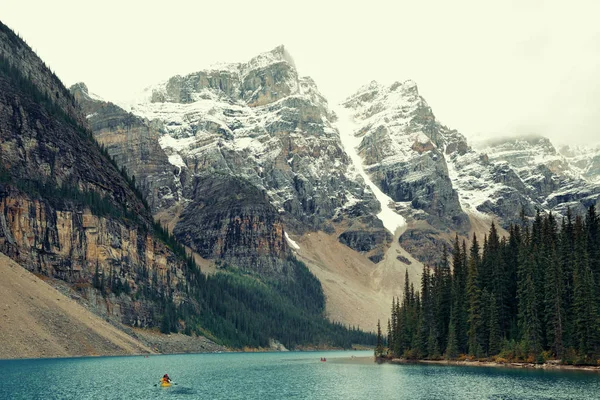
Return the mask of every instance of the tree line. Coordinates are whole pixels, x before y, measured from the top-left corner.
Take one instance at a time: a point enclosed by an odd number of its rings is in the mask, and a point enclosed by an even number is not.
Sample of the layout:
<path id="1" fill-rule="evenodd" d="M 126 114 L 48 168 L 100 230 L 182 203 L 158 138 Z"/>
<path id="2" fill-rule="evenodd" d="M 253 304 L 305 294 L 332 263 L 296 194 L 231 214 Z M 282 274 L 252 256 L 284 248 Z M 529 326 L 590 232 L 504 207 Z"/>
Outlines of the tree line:
<path id="1" fill-rule="evenodd" d="M 570 210 L 560 219 L 553 213 L 543 214 L 539 212 L 530 223 L 522 214 L 521 223 L 510 225 L 507 237 L 500 237 L 494 223 L 481 243 L 474 233 L 469 247 L 456 236 L 451 254 L 444 247 L 440 263 L 432 267 L 424 266 L 419 291 L 409 280 L 406 273 L 403 297 L 392 299 L 391 317 L 387 329 L 387 347 L 379 324 L 376 355 L 412 359 L 468 358 L 534 362 L 555 358 L 571 364 L 597 364 L 600 358 L 600 220 L 593 205 L 584 216 L 574 216 Z"/>

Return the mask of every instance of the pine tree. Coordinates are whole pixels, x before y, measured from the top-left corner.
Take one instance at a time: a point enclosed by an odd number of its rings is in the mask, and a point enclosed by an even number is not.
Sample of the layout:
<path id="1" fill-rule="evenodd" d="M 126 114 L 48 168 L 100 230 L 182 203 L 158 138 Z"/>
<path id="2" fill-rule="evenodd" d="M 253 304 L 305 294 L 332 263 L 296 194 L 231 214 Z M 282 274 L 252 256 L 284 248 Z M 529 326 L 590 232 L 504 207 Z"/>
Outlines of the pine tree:
<path id="1" fill-rule="evenodd" d="M 489 293 L 487 301 L 488 301 L 489 318 L 488 323 L 489 328 L 488 329 L 489 334 L 488 345 L 488 350 L 487 352 L 489 356 L 495 355 L 499 353 L 501 348 L 502 335 L 500 328 L 501 325 L 499 319 L 500 317 L 499 312 L 499 308 L 497 298 L 494 293 Z"/>
<path id="2" fill-rule="evenodd" d="M 548 343 L 554 354 L 558 357 L 562 357 L 564 346 L 563 340 L 565 319 L 564 292 L 563 271 L 557 255 L 557 246 L 553 245 L 548 248 L 546 261 L 547 265 L 545 288 L 545 310 L 546 318 Z"/>
<path id="3" fill-rule="evenodd" d="M 519 284 L 518 289 L 519 311 L 519 330 L 521 334 L 522 345 L 526 353 L 532 352 L 536 355 L 541 351 L 541 324 L 538 312 L 539 308 L 537 302 L 536 289 L 534 281 L 535 277 L 535 264 L 531 247 L 531 240 L 528 229 L 526 226 L 520 254 L 518 277 Z"/>
<path id="4" fill-rule="evenodd" d="M 448 259 L 447 247 L 443 247 L 442 254 L 442 258 L 440 263 L 435 270 L 433 290 L 433 296 L 435 304 L 434 311 L 434 322 L 436 325 L 436 346 L 440 349 L 440 353 L 444 353 L 448 338 L 449 321 L 451 316 L 452 296 L 452 276 Z"/>
<path id="5" fill-rule="evenodd" d="M 600 355 L 600 313 L 597 293 L 600 279 L 594 269 L 596 247 L 592 244 L 599 240 L 596 225 L 600 225 L 594 207 L 584 217 L 574 217 L 569 209 L 559 229 L 553 212 L 543 216 L 539 211 L 531 227 L 524 218 L 520 226 L 513 225 L 509 229 L 509 237 L 499 239 L 493 226 L 485 240 L 481 258 L 477 237 L 474 235 L 468 258 L 465 242 L 460 246 L 456 236 L 452 254 L 452 274 L 447 269 L 446 253 L 442 251 L 442 262 L 435 267 L 432 274 L 429 268 L 424 268 L 421 283 L 421 291 L 416 293 L 406 274 L 403 300 L 393 299 L 389 331 L 395 348 L 391 352 L 408 358 L 425 357 L 437 358 L 442 352 L 447 359 L 461 355 L 461 302 L 464 307 L 465 317 L 463 335 L 469 353 L 478 357 L 500 354 L 501 350 L 515 359 L 539 360 L 542 352 L 550 351 L 565 362 L 590 363 L 595 364 Z M 488 275 L 486 279 L 479 274 L 481 269 Z"/>
<path id="6" fill-rule="evenodd" d="M 391 355 L 391 351 L 393 343 L 393 334 L 392 327 L 390 319 L 388 319 L 388 321 L 387 332 L 388 332 L 387 336 L 388 352 L 387 350 L 388 356 Z"/>
<path id="7" fill-rule="evenodd" d="M 468 335 L 468 353 L 477 357 L 481 357 L 483 352 L 480 340 L 482 328 L 481 303 L 481 293 L 478 272 L 480 262 L 479 253 L 479 247 L 476 236 L 474 233 L 468 264 L 467 290 L 468 306 L 468 322 L 469 326 Z"/>
<path id="8" fill-rule="evenodd" d="M 600 312 L 600 220 L 596 212 L 596 207 L 592 204 L 587 211 L 585 222 L 585 227 L 587 239 L 587 247 L 588 261 L 594 281 L 594 285 L 596 302 L 595 306 L 597 311 Z"/>
<path id="9" fill-rule="evenodd" d="M 446 350 L 446 359 L 451 359 L 456 358 L 459 354 L 459 350 L 457 337 L 456 332 L 456 323 L 454 319 L 455 312 L 451 312 L 452 316 L 449 323 L 448 334 L 448 340 Z"/>
<path id="10" fill-rule="evenodd" d="M 506 310 L 507 308 L 507 317 L 503 331 L 504 331 L 506 336 L 513 337 L 518 337 L 518 326 L 517 322 L 518 308 L 517 290 L 519 257 L 519 251 L 521 247 L 521 228 L 517 225 L 511 225 L 509 232 L 510 235 L 504 251 L 504 262 L 506 274 L 505 280 L 507 287 L 506 291 L 507 299 Z"/>
<path id="11" fill-rule="evenodd" d="M 418 349 L 421 357 L 427 357 L 431 356 L 429 350 L 430 336 L 435 334 L 433 332 L 435 325 L 433 320 L 434 316 L 431 288 L 431 275 L 428 267 L 424 265 L 423 267 L 421 283 L 421 309 L 419 323 L 419 331 L 418 335 L 419 339 L 419 344 Z"/>
<path id="12" fill-rule="evenodd" d="M 597 353 L 598 323 L 598 316 L 595 308 L 596 304 L 593 277 L 588 258 L 586 242 L 586 237 L 581 217 L 577 216 L 575 222 L 574 230 L 575 240 L 575 268 L 573 277 L 574 293 L 573 305 L 574 311 L 574 323 L 579 353 L 584 360 L 589 360 Z"/>
<path id="13" fill-rule="evenodd" d="M 457 347 L 456 351 L 459 353 L 467 353 L 467 333 L 468 329 L 467 322 L 466 286 L 467 280 L 467 272 L 465 260 L 465 255 L 466 251 L 461 251 L 458 235 L 456 236 L 452 255 L 453 259 L 452 297 L 452 303 L 451 320 L 453 320 L 453 325 L 456 337 Z M 463 240 L 463 249 L 467 247 Z"/>
<path id="14" fill-rule="evenodd" d="M 384 351 L 383 344 L 382 332 L 381 329 L 380 320 L 378 320 L 377 327 L 377 339 L 375 351 L 375 357 L 379 357 L 383 356 Z"/>

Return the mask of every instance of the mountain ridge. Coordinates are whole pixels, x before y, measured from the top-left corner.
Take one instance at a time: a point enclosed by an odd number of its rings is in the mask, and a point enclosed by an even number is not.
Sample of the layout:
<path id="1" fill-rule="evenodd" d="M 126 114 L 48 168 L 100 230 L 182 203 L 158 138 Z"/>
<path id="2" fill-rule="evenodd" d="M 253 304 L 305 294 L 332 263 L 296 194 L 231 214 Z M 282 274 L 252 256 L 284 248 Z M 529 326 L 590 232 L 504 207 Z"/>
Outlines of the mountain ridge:
<path id="1" fill-rule="evenodd" d="M 376 215 L 385 205 L 380 205 L 364 182 L 340 139 L 337 115 L 311 79 L 298 76 L 290 57 L 282 46 L 243 63 L 232 63 L 172 78 L 147 90 L 146 94 L 131 103 L 127 111 L 153 132 L 154 139 L 169 163 L 163 164 L 164 184 L 151 195 L 154 215 L 169 216 L 164 220 L 179 236 L 185 231 L 184 242 L 196 250 L 220 235 L 221 248 L 244 248 L 243 242 L 228 242 L 224 234 L 211 234 L 200 240 L 210 219 L 204 219 L 196 233 L 181 227 L 198 225 L 184 222 L 199 212 L 184 211 L 194 203 L 197 182 L 209 182 L 224 174 L 234 176 L 265 195 L 265 200 L 274 207 L 282 225 L 283 246 L 289 246 L 288 231 L 298 244 L 316 242 L 303 239 L 312 232 L 322 231 L 369 258 L 376 265 L 388 265 L 391 254 L 386 254 L 395 245 Z M 461 133 L 440 123 L 413 80 L 384 85 L 372 80 L 342 102 L 360 125 L 354 133 L 360 141 L 358 148 L 364 167 L 380 189 L 393 199 L 396 211 L 407 219 L 407 231 L 399 237 L 401 254 L 406 250 L 418 260 L 435 265 L 443 247 L 450 247 L 454 230 L 467 239 L 473 232 L 486 233 L 492 220 L 505 227 L 521 218 L 517 210 L 524 210 L 526 216 L 533 217 L 537 208 L 564 213 L 568 207 L 583 207 L 591 201 L 597 201 L 594 190 L 571 176 L 563 176 L 566 167 L 556 164 L 537 162 L 518 163 L 516 158 L 503 160 L 500 148 L 475 149 Z M 105 135 L 104 142 L 114 154 L 123 153 L 111 138 L 115 134 L 102 127 L 101 116 L 88 113 L 96 137 Z M 242 257 L 229 258 L 210 244 L 203 256 L 216 262 L 249 263 Z M 409 268 L 412 278 L 419 275 L 420 263 L 404 264 L 399 257 L 393 268 Z M 220 226 L 231 226 L 229 221 L 245 219 L 230 214 Z M 266 271 L 263 264 L 250 261 L 258 271 Z M 150 180 L 142 171 L 136 178 Z M 402 288 L 402 276 L 395 281 Z M 529 141 L 548 142 L 531 137 Z M 263 234 L 267 237 L 271 235 L 268 228 Z M 173 174 L 169 182 L 167 169 Z"/>

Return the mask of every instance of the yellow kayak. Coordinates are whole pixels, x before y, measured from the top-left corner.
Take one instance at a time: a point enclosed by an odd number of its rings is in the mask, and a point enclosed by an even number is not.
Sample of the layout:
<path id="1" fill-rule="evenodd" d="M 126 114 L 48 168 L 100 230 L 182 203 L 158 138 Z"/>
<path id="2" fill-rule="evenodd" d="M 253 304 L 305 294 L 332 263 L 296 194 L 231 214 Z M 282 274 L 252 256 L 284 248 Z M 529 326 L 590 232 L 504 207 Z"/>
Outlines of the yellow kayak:
<path id="1" fill-rule="evenodd" d="M 163 387 L 170 387 L 171 385 L 171 383 L 167 382 L 161 382 L 160 386 Z"/>

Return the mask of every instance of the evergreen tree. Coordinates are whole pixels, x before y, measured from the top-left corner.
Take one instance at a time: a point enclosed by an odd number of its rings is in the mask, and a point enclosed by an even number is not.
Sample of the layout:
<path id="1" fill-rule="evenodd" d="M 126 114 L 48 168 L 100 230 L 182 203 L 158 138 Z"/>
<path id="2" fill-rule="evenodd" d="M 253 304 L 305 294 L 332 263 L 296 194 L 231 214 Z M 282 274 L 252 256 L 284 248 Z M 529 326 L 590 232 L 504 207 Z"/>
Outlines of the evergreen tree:
<path id="1" fill-rule="evenodd" d="M 451 359 L 456 358 L 459 354 L 459 349 L 457 336 L 456 331 L 456 323 L 454 319 L 455 313 L 452 313 L 453 317 L 452 316 L 449 323 L 448 334 L 448 338 L 446 350 L 446 358 Z"/>
<path id="2" fill-rule="evenodd" d="M 477 357 L 481 357 L 483 352 L 481 341 L 482 331 L 482 321 L 481 292 L 478 271 L 480 263 L 479 252 L 479 247 L 476 235 L 474 234 L 470 252 L 470 256 L 468 262 L 467 290 L 468 306 L 468 322 L 469 326 L 468 335 L 468 353 Z"/>
<path id="3" fill-rule="evenodd" d="M 383 341 L 381 329 L 380 320 L 378 320 L 377 327 L 377 339 L 375 351 L 375 357 L 379 357 L 383 356 L 384 350 L 383 345 Z"/>
<path id="4" fill-rule="evenodd" d="M 521 334 L 522 345 L 526 353 L 532 352 L 537 355 L 541 348 L 541 324 L 538 312 L 539 307 L 537 303 L 536 288 L 534 283 L 535 277 L 535 264 L 533 252 L 531 250 L 532 243 L 528 228 L 526 226 L 521 246 L 518 275 L 518 292 L 517 294 L 519 302 L 519 330 Z"/>
<path id="5" fill-rule="evenodd" d="M 435 304 L 434 311 L 434 322 L 436 325 L 436 331 L 437 335 L 435 339 L 435 346 L 439 349 L 439 353 L 445 353 L 445 348 L 448 338 L 449 323 L 451 315 L 452 297 L 452 276 L 448 259 L 447 247 L 443 247 L 441 261 L 435 271 L 433 290 L 433 296 Z"/>
<path id="6" fill-rule="evenodd" d="M 600 278 L 595 270 L 599 219 L 593 206 L 584 217 L 574 217 L 569 209 L 559 228 L 554 213 L 543 214 L 538 212 L 531 226 L 523 218 L 522 225 L 509 226 L 509 238 L 499 238 L 494 225 L 484 241 L 482 255 L 475 235 L 468 256 L 465 242 L 460 246 L 456 236 L 452 254 L 452 272 L 450 272 L 446 252 L 442 250 L 441 261 L 432 271 L 425 266 L 421 279 L 421 291 L 417 294 L 406 273 L 403 299 L 392 299 L 392 317 L 389 324 L 390 354 L 412 358 L 436 358 L 443 354 L 448 358 L 455 358 L 463 352 L 462 342 L 470 354 L 479 357 L 503 354 L 514 360 L 539 360 L 542 352 L 550 352 L 568 363 L 595 364 L 600 356 L 600 316 L 597 294 Z M 465 312 L 464 325 L 461 321 L 461 307 Z"/>
<path id="7" fill-rule="evenodd" d="M 430 343 L 433 339 L 429 336 L 435 336 L 434 332 L 435 326 L 433 319 L 434 317 L 433 302 L 431 288 L 431 278 L 429 268 L 424 265 L 423 267 L 421 283 L 421 309 L 419 323 L 419 353 L 421 357 L 428 357 L 432 355 L 429 353 Z"/>
<path id="8" fill-rule="evenodd" d="M 587 211 L 585 222 L 585 228 L 587 239 L 587 249 L 588 261 L 594 282 L 594 286 L 596 302 L 595 307 L 598 312 L 600 312 L 600 221 L 596 212 L 596 207 L 592 204 Z"/>
<path id="9" fill-rule="evenodd" d="M 589 264 L 586 242 L 586 237 L 581 217 L 577 216 L 575 222 L 574 230 L 575 254 L 575 268 L 573 278 L 574 291 L 573 295 L 574 323 L 579 354 L 585 360 L 590 360 L 597 353 L 598 321 L 598 316 L 595 308 L 596 304 L 594 287 L 593 274 Z"/>
<path id="10" fill-rule="evenodd" d="M 563 335 L 564 337 L 565 310 L 564 299 L 565 299 L 562 267 L 557 255 L 557 244 L 551 246 L 546 250 L 547 254 L 546 262 L 547 266 L 545 288 L 545 310 L 546 318 L 548 343 L 554 354 L 558 357 L 562 357 L 564 348 Z"/>
<path id="11" fill-rule="evenodd" d="M 487 354 L 490 356 L 498 354 L 500 352 L 502 339 L 501 329 L 501 325 L 499 320 L 500 316 L 498 302 L 497 298 L 494 293 L 489 293 L 487 301 L 488 301 L 489 318 L 488 323 L 489 329 L 488 327 L 489 336 L 487 349 Z"/>
<path id="12" fill-rule="evenodd" d="M 456 351 L 459 353 L 467 353 L 467 332 L 468 328 L 467 323 L 467 306 L 466 302 L 467 270 L 465 261 L 466 257 L 466 251 L 461 251 L 458 236 L 456 236 L 452 255 L 453 259 L 452 297 L 452 303 L 451 318 L 456 337 L 457 345 Z M 463 240 L 463 249 L 467 247 Z M 448 328 L 450 333 L 451 327 Z"/>
<path id="13" fill-rule="evenodd" d="M 393 342 L 393 334 L 392 327 L 390 319 L 388 319 L 388 323 L 387 332 L 388 332 L 387 336 L 388 352 L 387 350 L 388 355 L 391 355 L 391 351 Z"/>

